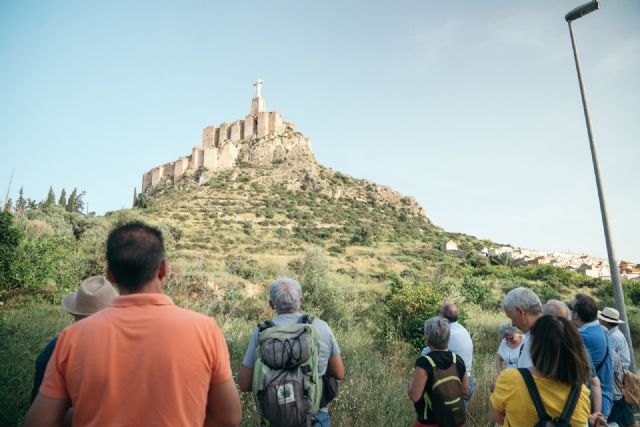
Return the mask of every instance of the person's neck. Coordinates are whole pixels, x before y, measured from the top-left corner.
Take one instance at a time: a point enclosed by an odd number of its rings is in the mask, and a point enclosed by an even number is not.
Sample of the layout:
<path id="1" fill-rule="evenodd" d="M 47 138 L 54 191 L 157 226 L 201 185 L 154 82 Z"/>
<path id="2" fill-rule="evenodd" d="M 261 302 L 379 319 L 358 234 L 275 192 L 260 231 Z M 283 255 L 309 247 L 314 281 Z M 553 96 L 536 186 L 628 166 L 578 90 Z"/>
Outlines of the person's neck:
<path id="1" fill-rule="evenodd" d="M 529 315 L 527 316 L 528 328 L 525 332 L 529 332 L 538 319 L 542 317 L 544 315 L 541 313 L 540 313 L 533 315 Z"/>
<path id="2" fill-rule="evenodd" d="M 162 282 L 156 280 L 147 283 L 138 289 L 133 291 L 122 287 L 118 287 L 120 295 L 146 294 L 153 293 L 162 293 Z"/>
<path id="3" fill-rule="evenodd" d="M 297 310 L 292 310 L 280 313 L 276 313 L 279 315 L 293 314 L 297 314 L 301 313 L 300 310 L 299 310 L 295 309 Z"/>
<path id="4" fill-rule="evenodd" d="M 535 366 L 532 366 L 529 368 L 532 374 L 537 377 L 542 378 L 547 378 L 545 375 L 535 368 Z"/>
<path id="5" fill-rule="evenodd" d="M 507 345 L 511 348 L 515 348 L 519 347 L 519 346 L 521 342 L 521 338 L 511 341 L 507 340 L 506 339 Z"/>

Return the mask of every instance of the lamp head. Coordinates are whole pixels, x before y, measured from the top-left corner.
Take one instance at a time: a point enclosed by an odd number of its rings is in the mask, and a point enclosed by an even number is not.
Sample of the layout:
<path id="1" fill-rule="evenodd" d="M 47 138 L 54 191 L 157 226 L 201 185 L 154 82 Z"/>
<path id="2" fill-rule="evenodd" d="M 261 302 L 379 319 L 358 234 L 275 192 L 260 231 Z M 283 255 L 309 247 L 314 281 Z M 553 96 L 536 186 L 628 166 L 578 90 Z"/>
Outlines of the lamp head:
<path id="1" fill-rule="evenodd" d="M 599 0 L 593 0 L 589 2 L 575 8 L 568 13 L 565 17 L 566 21 L 570 22 L 599 9 Z"/>

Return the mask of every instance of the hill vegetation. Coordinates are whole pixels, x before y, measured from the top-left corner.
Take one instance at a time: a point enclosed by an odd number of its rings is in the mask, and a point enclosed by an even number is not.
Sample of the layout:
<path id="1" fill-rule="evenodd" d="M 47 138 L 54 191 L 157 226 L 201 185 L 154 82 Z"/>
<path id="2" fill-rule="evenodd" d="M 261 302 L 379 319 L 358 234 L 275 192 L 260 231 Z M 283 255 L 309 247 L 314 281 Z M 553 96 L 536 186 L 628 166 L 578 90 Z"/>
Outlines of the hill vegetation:
<path id="1" fill-rule="evenodd" d="M 489 259 L 480 254 L 481 249 L 495 243 L 445 231 L 430 222 L 417 202 L 390 189 L 325 168 L 308 157 L 264 165 L 242 163 L 232 170 L 213 173 L 201 169 L 176 182 L 166 181 L 151 193 L 139 195 L 135 207 L 97 216 L 59 202 L 51 190 L 44 202 L 10 206 L 0 216 L 0 302 L 2 306 L 0 338 L 7 344 L 0 349 L 0 363 L 7 368 L 0 375 L 0 425 L 18 425 L 27 407 L 34 359 L 49 338 L 70 321 L 55 305 L 85 277 L 104 273 L 104 241 L 112 226 L 138 219 L 159 227 L 164 234 L 172 270 L 165 289 L 177 304 L 214 316 L 223 327 L 231 353 L 233 370 L 237 372 L 250 332 L 257 322 L 273 316 L 266 304 L 265 289 L 274 278 L 288 274 L 301 280 L 305 294 L 304 311 L 321 316 L 334 328 L 347 366 L 347 377 L 332 408 L 332 420 L 337 426 L 368 425 L 409 425 L 415 414 L 406 397 L 406 383 L 422 341 L 422 325 L 445 299 L 457 302 L 475 341 L 474 373 L 478 389 L 471 405 L 469 425 L 488 425 L 487 387 L 493 380 L 498 323 L 506 320 L 499 306 L 505 292 L 519 285 L 533 288 L 543 300 L 550 298 L 570 299 L 577 291 L 596 295 L 602 304 L 611 304 L 610 284 L 551 266 L 515 266 L 507 260 Z M 627 282 L 625 286 L 636 344 L 640 342 L 639 283 Z M 256 425 L 254 404 L 245 396 L 245 425 Z M 456 257 L 442 249 L 448 240 L 454 240 L 464 254 Z"/>

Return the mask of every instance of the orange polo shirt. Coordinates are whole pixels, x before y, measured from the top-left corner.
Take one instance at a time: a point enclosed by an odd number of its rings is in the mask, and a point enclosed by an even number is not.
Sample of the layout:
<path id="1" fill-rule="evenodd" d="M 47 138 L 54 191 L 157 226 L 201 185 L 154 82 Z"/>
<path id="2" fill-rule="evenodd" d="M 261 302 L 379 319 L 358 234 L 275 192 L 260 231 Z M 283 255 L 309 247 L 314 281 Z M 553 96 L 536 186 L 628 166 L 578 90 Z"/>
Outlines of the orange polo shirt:
<path id="1" fill-rule="evenodd" d="M 60 335 L 54 352 L 47 367 L 40 394 L 55 399 L 70 399 L 74 408 L 73 426 L 122 426 L 126 425 L 183 426 L 202 426 L 204 422 L 209 386 L 227 381 L 231 378 L 229 354 L 224 337 L 215 320 L 199 313 L 176 307 L 168 296 L 156 293 L 118 296 L 109 307 L 66 328 Z"/>

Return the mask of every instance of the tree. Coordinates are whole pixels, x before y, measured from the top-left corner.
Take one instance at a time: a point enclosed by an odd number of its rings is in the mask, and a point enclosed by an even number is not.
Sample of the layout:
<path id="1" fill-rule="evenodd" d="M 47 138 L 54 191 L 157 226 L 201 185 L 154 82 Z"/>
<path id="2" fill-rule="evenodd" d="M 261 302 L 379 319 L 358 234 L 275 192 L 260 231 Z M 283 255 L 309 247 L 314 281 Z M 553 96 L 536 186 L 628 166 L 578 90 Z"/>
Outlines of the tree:
<path id="1" fill-rule="evenodd" d="M 58 205 L 66 209 L 67 203 L 66 194 L 66 190 L 63 188 L 61 191 L 60 197 L 58 203 Z"/>
<path id="2" fill-rule="evenodd" d="M 16 212 L 20 212 L 21 213 L 25 211 L 27 203 L 24 197 L 23 190 L 22 186 L 19 191 L 18 200 L 17 198 L 16 207 Z"/>
<path id="3" fill-rule="evenodd" d="M 71 194 L 70 194 L 66 204 L 66 210 L 70 212 L 74 210 L 73 207 L 75 206 L 76 200 L 77 190 L 75 187 L 74 189 Z"/>
<path id="4" fill-rule="evenodd" d="M 8 212 L 0 212 L 0 300 L 5 291 L 14 285 L 14 277 L 13 270 L 17 255 L 16 250 L 23 237 L 22 231 L 13 225 L 13 215 Z"/>
<path id="5" fill-rule="evenodd" d="M 7 198 L 5 201 L 5 203 L 3 209 L 4 212 L 9 212 L 12 210 L 13 206 L 13 202 L 11 198 Z"/>
<path id="6" fill-rule="evenodd" d="M 43 205 L 45 207 L 47 207 L 55 205 L 55 194 L 51 186 L 48 193 L 47 198 Z"/>
<path id="7" fill-rule="evenodd" d="M 81 213 L 84 208 L 84 203 L 83 199 L 85 191 L 78 193 L 77 188 L 74 188 L 67 202 L 66 210 L 70 212 L 77 212 Z"/>

